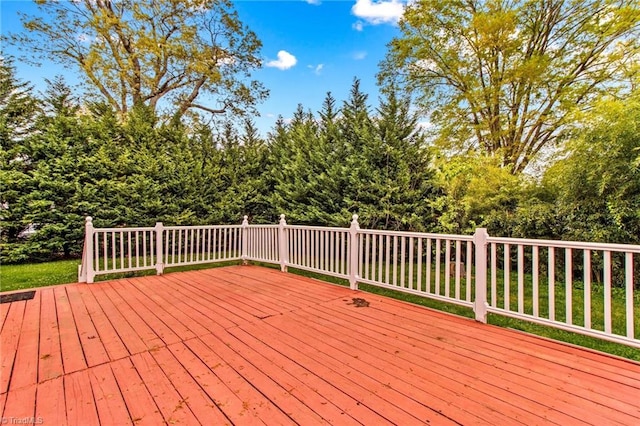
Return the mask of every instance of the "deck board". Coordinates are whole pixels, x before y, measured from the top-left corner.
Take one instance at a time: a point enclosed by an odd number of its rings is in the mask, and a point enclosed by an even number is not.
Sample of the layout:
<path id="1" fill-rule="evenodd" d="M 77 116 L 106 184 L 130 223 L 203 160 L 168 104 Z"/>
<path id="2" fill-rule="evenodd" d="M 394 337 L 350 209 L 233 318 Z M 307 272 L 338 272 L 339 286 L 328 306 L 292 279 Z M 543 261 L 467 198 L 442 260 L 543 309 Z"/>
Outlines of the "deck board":
<path id="1" fill-rule="evenodd" d="M 37 382 L 38 366 L 38 350 L 40 326 L 40 295 L 38 292 L 31 301 L 26 302 L 24 313 L 22 329 L 18 326 L 14 331 L 20 334 L 20 339 L 17 346 L 13 369 L 24 373 L 12 375 L 12 379 L 11 388 L 16 389 L 30 385 L 35 385 Z M 1 347 L 4 348 L 4 340 Z M 6 361 L 10 360 L 10 356 Z"/>
<path id="2" fill-rule="evenodd" d="M 640 364 L 431 310 L 403 302 L 265 268 L 238 266 L 214 269 L 38 289 L 33 300 L 2 304 L 0 311 L 1 330 L 0 413 L 4 418 L 40 417 L 45 424 L 267 424 L 271 425 L 312 424 L 422 424 L 441 425 L 464 424 L 609 424 L 640 425 Z M 355 297 L 365 298 L 370 306 L 358 308 L 350 302 Z"/>

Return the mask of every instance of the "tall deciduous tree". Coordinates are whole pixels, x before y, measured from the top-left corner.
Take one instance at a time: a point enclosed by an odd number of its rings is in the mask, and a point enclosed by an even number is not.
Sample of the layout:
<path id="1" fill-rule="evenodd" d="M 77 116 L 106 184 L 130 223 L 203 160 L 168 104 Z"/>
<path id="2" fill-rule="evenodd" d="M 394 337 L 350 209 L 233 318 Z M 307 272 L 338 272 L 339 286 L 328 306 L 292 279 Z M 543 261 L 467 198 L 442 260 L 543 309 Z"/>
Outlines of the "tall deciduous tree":
<path id="1" fill-rule="evenodd" d="M 545 149 L 557 141 L 573 109 L 586 107 L 603 92 L 621 95 L 630 87 L 628 72 L 638 60 L 640 33 L 640 3 L 631 0 L 537 1 L 472 0 L 463 2 L 439 0 L 420 0 L 409 4 L 400 23 L 401 35 L 390 43 L 388 55 L 379 76 L 382 81 L 402 82 L 409 91 L 417 96 L 438 132 L 439 140 L 446 148 L 462 150 L 474 149 L 500 157 L 503 165 L 515 173 L 520 172 Z"/>
<path id="2" fill-rule="evenodd" d="M 155 110 L 163 100 L 174 106 L 173 115 L 182 116 L 188 111 L 198 110 L 216 114 L 227 112 L 238 114 L 252 109 L 255 103 L 266 97 L 267 92 L 258 82 L 250 79 L 251 71 L 262 66 L 258 55 L 262 44 L 253 32 L 244 26 L 228 0 L 187 0 L 183 1 L 163 0 L 84 0 L 72 1 L 38 0 L 41 16 L 21 16 L 27 32 L 13 35 L 9 38 L 29 54 L 50 59 L 79 68 L 90 85 L 95 88 L 114 109 L 124 114 L 135 104 L 146 104 Z"/>

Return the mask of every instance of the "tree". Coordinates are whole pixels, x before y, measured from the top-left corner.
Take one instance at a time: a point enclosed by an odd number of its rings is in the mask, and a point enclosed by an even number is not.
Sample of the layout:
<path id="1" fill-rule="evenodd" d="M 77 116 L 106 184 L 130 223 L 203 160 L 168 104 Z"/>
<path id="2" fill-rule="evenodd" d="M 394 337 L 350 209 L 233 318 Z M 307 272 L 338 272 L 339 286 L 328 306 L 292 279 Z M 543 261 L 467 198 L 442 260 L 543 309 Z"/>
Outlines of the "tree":
<path id="1" fill-rule="evenodd" d="M 520 173 L 546 149 L 556 143 L 568 123 L 573 110 L 586 108 L 603 93 L 624 96 L 629 86 L 629 72 L 639 57 L 640 23 L 640 4 L 632 0 L 546 1 L 530 1 L 474 0 L 462 2 L 439 0 L 423 0 L 409 3 L 400 24 L 401 35 L 390 43 L 388 54 L 378 78 L 387 84 L 400 84 L 416 97 L 433 124 L 440 144 L 449 150 L 467 152 L 471 149 L 497 156 L 512 173 Z"/>
<path id="2" fill-rule="evenodd" d="M 0 220 L 1 240 L 4 252 L 7 243 L 14 243 L 24 237 L 24 232 L 29 227 L 29 223 L 24 220 L 24 210 L 18 201 L 22 193 L 30 192 L 34 186 L 29 173 L 31 167 L 25 147 L 25 142 L 35 131 L 33 124 L 40 110 L 40 104 L 30 93 L 33 89 L 28 83 L 19 81 L 15 74 L 15 70 L 11 58 L 0 57 Z"/>
<path id="3" fill-rule="evenodd" d="M 429 201 L 437 194 L 434 185 L 434 172 L 431 162 L 431 153 L 427 146 L 425 136 L 418 123 L 418 116 L 412 112 L 410 98 L 399 98 L 395 90 L 390 90 L 380 102 L 375 121 L 376 134 L 372 141 L 364 151 L 366 164 L 374 166 L 370 186 L 378 194 L 374 196 L 374 203 L 369 210 L 373 214 L 370 218 L 370 226 L 383 229 L 420 230 L 431 229 L 435 221 Z"/>
<path id="4" fill-rule="evenodd" d="M 214 114 L 227 112 L 235 114 L 250 112 L 256 103 L 266 97 L 267 91 L 256 81 L 250 80 L 251 71 L 262 66 L 258 55 L 262 44 L 253 32 L 243 25 L 228 0 L 192 0 L 184 1 L 162 0 L 124 0 L 120 1 L 100 0 L 82 0 L 66 2 L 51 0 L 38 0 L 38 4 L 43 16 L 21 16 L 26 32 L 11 35 L 10 40 L 19 47 L 37 58 L 46 57 L 64 64 L 78 67 L 90 85 L 95 88 L 112 108 L 124 115 L 135 104 L 146 104 L 155 111 L 159 106 L 173 104 L 173 114 L 180 117 L 189 111 L 199 110 Z M 216 105 L 202 104 L 202 98 L 213 98 Z"/>
<path id="5" fill-rule="evenodd" d="M 578 240 L 629 243 L 640 243 L 640 163 L 637 158 L 640 153 L 640 95 L 623 102 L 609 99 L 601 101 L 585 120 L 582 128 L 575 131 L 562 156 L 545 174 L 543 182 L 545 186 L 554 190 L 558 208 L 564 215 L 567 223 L 564 238 Z"/>

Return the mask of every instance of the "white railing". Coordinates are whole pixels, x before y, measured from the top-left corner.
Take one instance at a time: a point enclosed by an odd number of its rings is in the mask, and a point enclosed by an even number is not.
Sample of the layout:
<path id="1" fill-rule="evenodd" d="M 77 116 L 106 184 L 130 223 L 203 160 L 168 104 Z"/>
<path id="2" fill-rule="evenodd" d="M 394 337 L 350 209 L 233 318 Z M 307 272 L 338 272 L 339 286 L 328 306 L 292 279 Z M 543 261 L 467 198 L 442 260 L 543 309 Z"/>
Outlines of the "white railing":
<path id="1" fill-rule="evenodd" d="M 93 228 L 92 217 L 86 217 L 85 238 L 82 262 L 79 268 L 79 282 L 92 283 L 97 275 L 113 274 L 155 269 L 161 275 L 166 267 L 170 267 L 240 260 L 243 241 L 241 233 L 242 225 L 201 226 L 164 226 L 158 222 L 154 227 L 138 228 Z"/>
<path id="2" fill-rule="evenodd" d="M 473 303 L 473 284 L 472 280 L 473 238 L 468 236 L 370 230 L 361 230 L 359 242 L 359 281 L 365 283 L 402 291 L 471 307 Z"/>
<path id="3" fill-rule="evenodd" d="M 169 267 L 237 260 L 241 258 L 241 226 L 237 225 L 227 226 L 172 226 L 160 228 L 164 245 L 164 267 Z"/>
<path id="4" fill-rule="evenodd" d="M 486 322 L 488 313 L 512 317 L 608 340 L 640 348 L 640 290 L 638 286 L 640 271 L 640 246 L 556 241 L 515 239 L 490 237 L 484 229 L 478 229 L 473 236 L 434 234 L 360 229 L 356 214 L 349 228 L 288 225 L 283 214 L 278 225 L 249 225 L 246 215 L 242 225 L 207 226 L 164 226 L 160 223 L 148 228 L 94 228 L 91 219 L 87 218 L 83 260 L 79 270 L 79 282 L 93 282 L 96 275 L 154 269 L 160 275 L 166 267 L 239 260 L 278 264 L 283 272 L 291 267 L 346 279 L 354 290 L 360 282 L 473 308 L 477 321 Z"/>
<path id="5" fill-rule="evenodd" d="M 634 341 L 639 348 L 640 344 L 636 338 L 639 334 L 635 323 L 639 312 L 640 290 L 636 289 L 638 266 L 640 262 L 640 246 L 562 241 L 515 239 L 487 237 L 490 267 L 487 311 L 614 341 Z"/>

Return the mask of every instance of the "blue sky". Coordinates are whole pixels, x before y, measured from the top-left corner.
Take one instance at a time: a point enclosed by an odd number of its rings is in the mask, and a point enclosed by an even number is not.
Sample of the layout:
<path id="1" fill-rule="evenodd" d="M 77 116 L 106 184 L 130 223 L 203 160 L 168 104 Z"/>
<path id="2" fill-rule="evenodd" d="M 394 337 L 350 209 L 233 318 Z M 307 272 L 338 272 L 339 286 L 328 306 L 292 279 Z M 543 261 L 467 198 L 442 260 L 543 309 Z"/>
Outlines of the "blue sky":
<path id="1" fill-rule="evenodd" d="M 278 115 L 282 115 L 285 119 L 290 118 L 299 103 L 315 112 L 320 108 L 326 94 L 329 90 L 340 103 L 346 99 L 354 77 L 360 78 L 363 91 L 369 95 L 370 104 L 375 107 L 378 102 L 378 89 L 376 85 L 376 75 L 379 63 L 385 56 L 387 43 L 398 34 L 397 21 L 402 12 L 402 2 L 398 0 L 339 0 L 299 0 L 279 1 L 242 0 L 233 2 L 242 21 L 255 32 L 263 44 L 262 54 L 265 66 L 253 75 L 270 90 L 270 97 L 257 107 L 261 115 L 255 120 L 263 135 L 271 129 Z M 40 67 L 33 67 L 16 60 L 19 78 L 32 83 L 38 89 L 42 90 L 45 86 L 44 79 L 62 73 L 70 83 L 76 80 L 72 70 L 67 70 L 53 64 L 44 64 Z M 3 34 L 23 30 L 16 14 L 20 10 L 27 13 L 37 10 L 31 1 L 2 0 L 1 5 L 1 30 Z M 12 46 L 3 45 L 4 54 L 19 56 Z"/>

